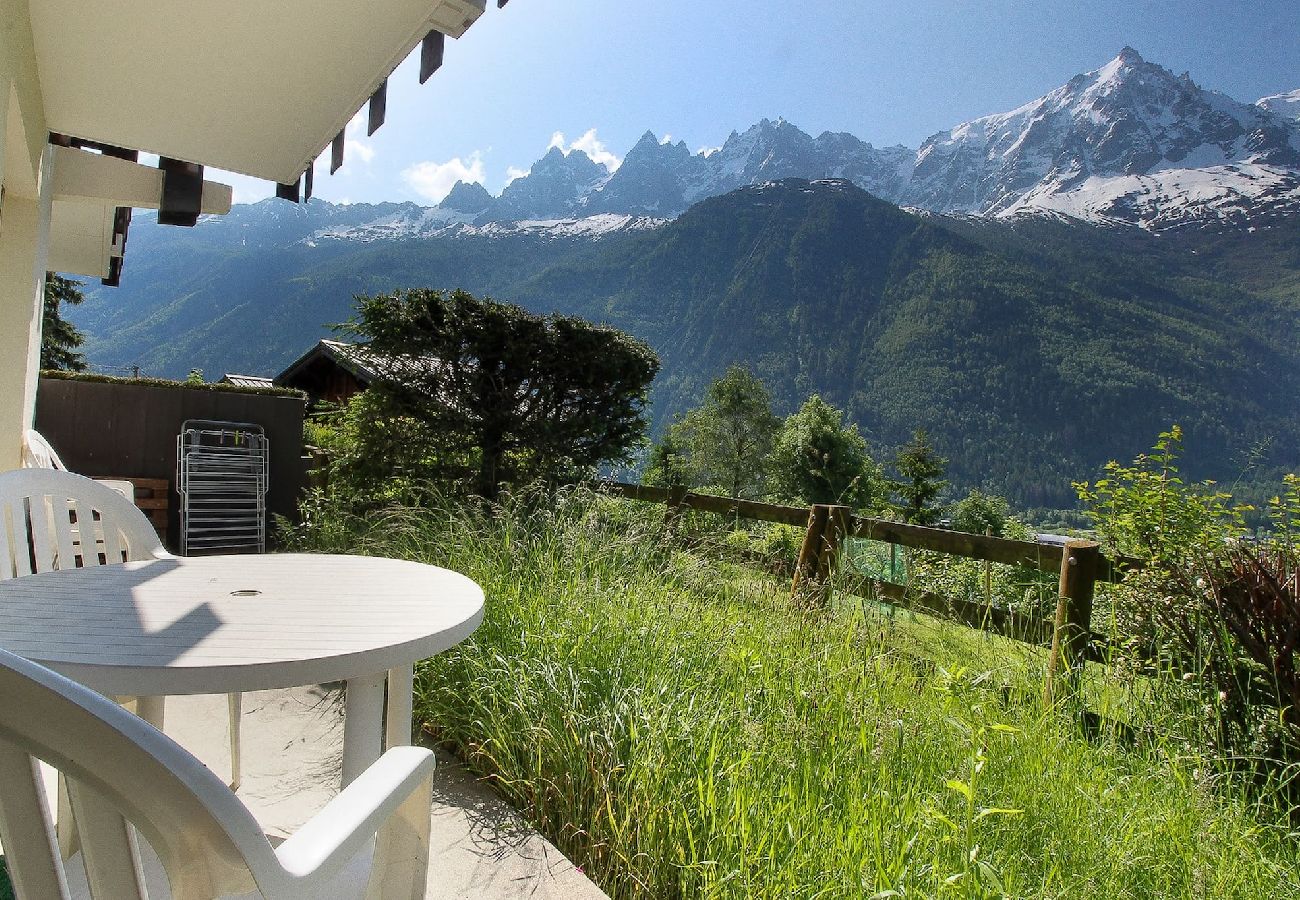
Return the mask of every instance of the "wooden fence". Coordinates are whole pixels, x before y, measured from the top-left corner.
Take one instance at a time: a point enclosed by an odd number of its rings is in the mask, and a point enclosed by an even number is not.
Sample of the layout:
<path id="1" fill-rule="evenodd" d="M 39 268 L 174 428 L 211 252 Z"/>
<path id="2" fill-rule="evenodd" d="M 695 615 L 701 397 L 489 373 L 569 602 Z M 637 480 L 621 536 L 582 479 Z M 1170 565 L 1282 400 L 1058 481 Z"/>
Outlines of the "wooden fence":
<path id="1" fill-rule="evenodd" d="M 827 505 L 795 507 L 688 492 L 682 490 L 602 480 L 596 486 L 608 494 L 634 500 L 666 504 L 671 515 L 690 510 L 802 527 L 806 530 L 794 572 L 793 595 L 806 601 L 826 603 L 832 586 L 863 596 L 883 598 L 891 605 L 918 610 L 1024 642 L 1051 647 L 1044 700 L 1051 705 L 1074 693 L 1085 660 L 1100 657 L 1090 625 L 1096 583 L 1119 581 L 1126 570 L 1138 567 L 1137 560 L 1106 558 L 1095 541 L 1074 540 L 1058 545 L 971 534 L 856 515 L 848 507 Z M 1025 567 L 1059 575 L 1058 601 L 1054 620 L 1018 616 L 1010 609 L 908 589 L 901 585 L 862 576 L 832 579 L 842 542 L 845 537 L 856 537 L 982 561 Z"/>

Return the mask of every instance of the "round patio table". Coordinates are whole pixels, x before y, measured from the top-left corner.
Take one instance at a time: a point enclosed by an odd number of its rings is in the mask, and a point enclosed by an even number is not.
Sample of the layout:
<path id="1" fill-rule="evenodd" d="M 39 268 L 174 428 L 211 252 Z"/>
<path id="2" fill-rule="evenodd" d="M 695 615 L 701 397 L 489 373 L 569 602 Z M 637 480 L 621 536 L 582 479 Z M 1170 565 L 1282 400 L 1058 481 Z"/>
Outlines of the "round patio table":
<path id="1" fill-rule="evenodd" d="M 412 664 L 452 647 L 473 632 L 483 617 L 483 592 L 473 581 L 453 571 L 409 561 L 340 555 L 272 554 L 168 558 L 53 572 L 0 581 L 0 647 L 43 664 L 104 694 L 141 696 L 141 715 L 161 728 L 162 695 L 231 693 L 346 681 L 343 781 L 346 785 L 379 757 L 384 747 L 411 743 Z"/>

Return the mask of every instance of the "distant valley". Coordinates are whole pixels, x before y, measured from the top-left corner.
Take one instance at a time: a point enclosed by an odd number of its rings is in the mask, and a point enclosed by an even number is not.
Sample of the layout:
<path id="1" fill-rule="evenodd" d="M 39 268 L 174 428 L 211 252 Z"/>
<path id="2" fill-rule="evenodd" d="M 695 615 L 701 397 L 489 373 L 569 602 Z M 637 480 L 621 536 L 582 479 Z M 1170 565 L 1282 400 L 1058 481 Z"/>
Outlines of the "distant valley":
<path id="1" fill-rule="evenodd" d="M 561 311 L 611 323 L 651 342 L 665 362 L 652 399 L 656 430 L 697 401 L 703 388 L 731 362 L 745 362 L 766 379 L 783 414 L 814 390 L 847 410 L 880 452 L 892 450 L 918 426 L 929 428 L 958 485 L 994 489 L 1024 508 L 1070 505 L 1069 479 L 1089 476 L 1109 458 L 1132 456 L 1173 420 L 1186 428 L 1196 472 L 1229 480 L 1251 465 L 1253 476 L 1300 464 L 1300 123 L 1294 94 L 1242 105 L 1126 52 L 1013 113 L 977 120 L 931 138 L 920 149 L 874 148 L 847 134 L 810 137 L 784 121 L 760 123 L 706 156 L 646 135 L 613 174 L 578 151 L 553 151 L 496 198 L 477 185 L 459 185 L 439 206 L 261 202 L 183 229 L 157 227 L 142 214 L 133 225 L 122 288 L 94 288 L 72 317 L 89 335 L 89 357 L 100 364 L 138 364 L 148 373 L 179 376 L 200 367 L 210 379 L 232 371 L 274 374 L 350 313 L 352 295 L 409 286 L 460 287 L 546 312 Z"/>

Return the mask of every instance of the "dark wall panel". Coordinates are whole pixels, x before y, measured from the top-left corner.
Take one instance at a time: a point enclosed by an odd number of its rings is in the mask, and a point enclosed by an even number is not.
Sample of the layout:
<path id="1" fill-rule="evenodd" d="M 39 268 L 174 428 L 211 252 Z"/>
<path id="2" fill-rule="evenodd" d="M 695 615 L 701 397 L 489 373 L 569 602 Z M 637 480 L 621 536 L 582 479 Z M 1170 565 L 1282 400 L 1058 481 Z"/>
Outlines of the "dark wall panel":
<path id="1" fill-rule="evenodd" d="M 306 483 L 306 464 L 303 459 L 302 430 L 305 407 L 303 399 L 276 395 L 220 391 L 119 382 L 110 383 L 41 377 L 37 395 L 36 427 L 48 440 L 71 471 L 92 477 L 129 476 L 167 479 L 171 486 L 171 508 L 168 546 L 178 545 L 178 499 L 175 491 L 176 439 L 185 420 L 202 419 L 250 423 L 262 426 L 270 442 L 271 462 L 267 502 L 270 512 L 296 518 L 297 502 Z"/>

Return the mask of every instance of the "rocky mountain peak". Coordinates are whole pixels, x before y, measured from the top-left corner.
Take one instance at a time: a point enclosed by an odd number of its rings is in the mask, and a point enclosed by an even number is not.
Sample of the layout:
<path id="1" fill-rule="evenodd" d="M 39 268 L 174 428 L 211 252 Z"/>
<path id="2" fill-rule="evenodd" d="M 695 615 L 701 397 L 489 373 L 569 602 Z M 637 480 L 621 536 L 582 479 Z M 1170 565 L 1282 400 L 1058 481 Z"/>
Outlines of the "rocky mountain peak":
<path id="1" fill-rule="evenodd" d="M 1247 104 L 1201 87 L 1186 73 L 1177 75 L 1126 45 L 1111 59 L 1014 110 L 969 121 L 929 137 L 918 150 L 900 146 L 877 148 L 846 132 L 824 132 L 814 139 L 783 117 L 764 118 L 743 131 L 733 130 L 719 149 L 694 154 L 683 142 L 667 143 L 647 129 L 613 173 L 581 151 L 553 147 L 488 205 L 480 188 L 459 187 L 448 200 L 459 216 L 486 208 L 481 221 L 549 220 L 598 215 L 673 217 L 700 200 L 750 185 L 789 178 L 844 179 L 892 203 L 944 213 L 1006 216 L 1045 211 L 1102 221 L 1153 225 L 1168 219 L 1166 207 L 1174 210 L 1172 221 L 1218 220 L 1265 204 L 1275 211 L 1300 199 L 1292 196 L 1300 170 L 1300 90 Z"/>
<path id="2" fill-rule="evenodd" d="M 458 180 L 446 197 L 438 204 L 438 208 L 457 212 L 477 214 L 486 210 L 493 202 L 493 197 L 480 183 L 476 182 L 469 183 Z"/>
<path id="3" fill-rule="evenodd" d="M 1257 101 L 1256 105 L 1281 117 L 1300 125 L 1300 89 L 1265 97 Z"/>

